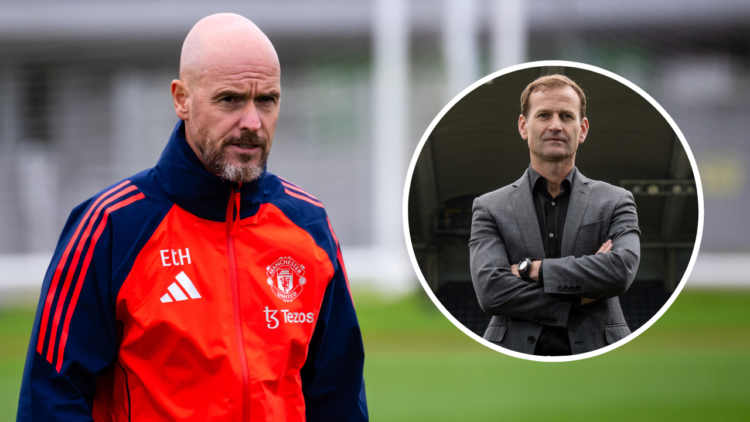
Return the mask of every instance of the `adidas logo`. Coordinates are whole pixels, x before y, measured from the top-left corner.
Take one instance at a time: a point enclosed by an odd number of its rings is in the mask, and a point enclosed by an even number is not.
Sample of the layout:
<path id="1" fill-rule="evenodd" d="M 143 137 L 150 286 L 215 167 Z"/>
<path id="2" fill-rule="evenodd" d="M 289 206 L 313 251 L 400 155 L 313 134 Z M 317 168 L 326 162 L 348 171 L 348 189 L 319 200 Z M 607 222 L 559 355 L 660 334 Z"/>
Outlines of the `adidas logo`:
<path id="1" fill-rule="evenodd" d="M 168 292 L 159 299 L 163 303 L 188 300 L 188 297 L 185 293 L 192 299 L 199 299 L 201 296 L 192 282 L 184 272 L 182 272 L 176 276 L 177 282 L 173 282 L 168 288 Z"/>

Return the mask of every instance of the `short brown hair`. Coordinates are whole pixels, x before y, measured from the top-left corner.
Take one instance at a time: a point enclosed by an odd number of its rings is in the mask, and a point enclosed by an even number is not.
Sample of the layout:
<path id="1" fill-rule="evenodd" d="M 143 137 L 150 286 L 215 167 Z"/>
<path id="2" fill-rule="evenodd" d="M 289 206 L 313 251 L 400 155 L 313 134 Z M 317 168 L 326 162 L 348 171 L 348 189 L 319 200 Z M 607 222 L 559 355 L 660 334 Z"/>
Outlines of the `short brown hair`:
<path id="1" fill-rule="evenodd" d="M 553 74 L 539 77 L 528 85 L 521 94 L 521 111 L 523 116 L 528 117 L 529 97 L 532 93 L 542 89 L 551 88 L 559 88 L 569 86 L 577 93 L 580 99 L 581 107 L 580 111 L 581 115 L 580 118 L 583 119 L 586 115 L 586 97 L 582 89 L 572 80 L 566 76 L 558 74 Z"/>

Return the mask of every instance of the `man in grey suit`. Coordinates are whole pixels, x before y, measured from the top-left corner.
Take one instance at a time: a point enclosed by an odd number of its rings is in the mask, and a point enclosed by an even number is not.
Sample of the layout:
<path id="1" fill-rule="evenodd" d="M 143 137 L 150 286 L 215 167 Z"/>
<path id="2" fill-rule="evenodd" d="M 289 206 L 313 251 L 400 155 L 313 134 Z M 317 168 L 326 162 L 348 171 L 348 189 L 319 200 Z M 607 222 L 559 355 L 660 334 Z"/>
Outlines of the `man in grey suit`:
<path id="1" fill-rule="evenodd" d="M 634 278 L 640 258 L 639 232 L 635 204 L 631 193 L 619 187 L 586 178 L 575 166 L 576 151 L 588 135 L 589 123 L 585 116 L 586 96 L 576 83 L 561 74 L 540 77 L 527 86 L 521 97 L 521 112 L 517 125 L 522 138 L 528 142 L 531 164 L 521 178 L 512 184 L 481 196 L 474 201 L 470 246 L 472 280 L 482 309 L 493 316 L 483 338 L 505 348 L 527 354 L 554 356 L 586 353 L 613 343 L 630 334 L 618 298 L 628 289 Z"/>

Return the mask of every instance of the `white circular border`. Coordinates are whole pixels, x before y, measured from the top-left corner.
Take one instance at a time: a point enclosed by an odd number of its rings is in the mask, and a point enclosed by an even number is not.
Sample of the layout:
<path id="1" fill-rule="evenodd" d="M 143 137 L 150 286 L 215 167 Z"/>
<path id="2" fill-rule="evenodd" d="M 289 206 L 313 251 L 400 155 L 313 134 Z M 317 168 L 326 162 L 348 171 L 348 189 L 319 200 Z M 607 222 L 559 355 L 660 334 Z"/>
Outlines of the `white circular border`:
<path id="1" fill-rule="evenodd" d="M 537 61 L 512 66 L 495 72 L 480 79 L 465 89 L 450 101 L 433 120 L 423 135 L 412 157 L 406 177 L 402 205 L 404 232 L 409 256 L 413 267 L 422 286 L 432 301 L 446 318 L 467 335 L 482 345 L 507 355 L 522 359 L 543 362 L 564 362 L 580 360 L 599 355 L 615 349 L 629 342 L 644 332 L 665 313 L 675 300 L 683 288 L 694 266 L 701 243 L 704 221 L 704 198 L 698 168 L 691 150 L 684 136 L 669 114 L 647 93 L 627 79 L 608 71 L 592 65 L 567 61 Z M 603 75 L 620 82 L 639 94 L 661 113 L 681 141 L 691 165 L 697 188 L 699 213 L 697 234 L 693 252 L 687 268 L 680 282 L 665 305 L 650 319 L 637 330 L 625 338 L 615 343 L 593 351 L 569 356 L 536 356 L 510 350 L 489 342 L 468 329 L 449 313 L 435 295 L 422 274 L 414 253 L 408 222 L 408 201 L 411 183 L 417 160 L 427 140 L 437 124 L 450 109 L 465 96 L 483 84 L 500 76 L 520 70 L 545 66 L 559 66 L 583 69 Z"/>

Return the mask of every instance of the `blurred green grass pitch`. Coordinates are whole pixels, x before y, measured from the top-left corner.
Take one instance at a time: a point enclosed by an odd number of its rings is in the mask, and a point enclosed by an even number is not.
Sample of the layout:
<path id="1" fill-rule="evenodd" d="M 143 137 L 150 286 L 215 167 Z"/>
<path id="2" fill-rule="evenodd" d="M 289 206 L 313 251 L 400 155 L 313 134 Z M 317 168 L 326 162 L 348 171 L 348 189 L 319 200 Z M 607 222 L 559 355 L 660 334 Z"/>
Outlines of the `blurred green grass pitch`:
<path id="1" fill-rule="evenodd" d="M 365 375 L 371 421 L 618 421 L 709 420 L 750 421 L 750 291 L 728 291 L 722 292 L 684 291 L 667 313 L 643 335 L 612 352 L 582 361 L 563 363 L 543 363 L 520 360 L 490 350 L 472 340 L 450 324 L 434 307 L 421 291 L 396 301 L 355 291 L 355 302 L 362 327 L 367 357 Z M 23 364 L 34 314 L 33 309 L 0 309 L 0 421 L 14 421 Z"/>

